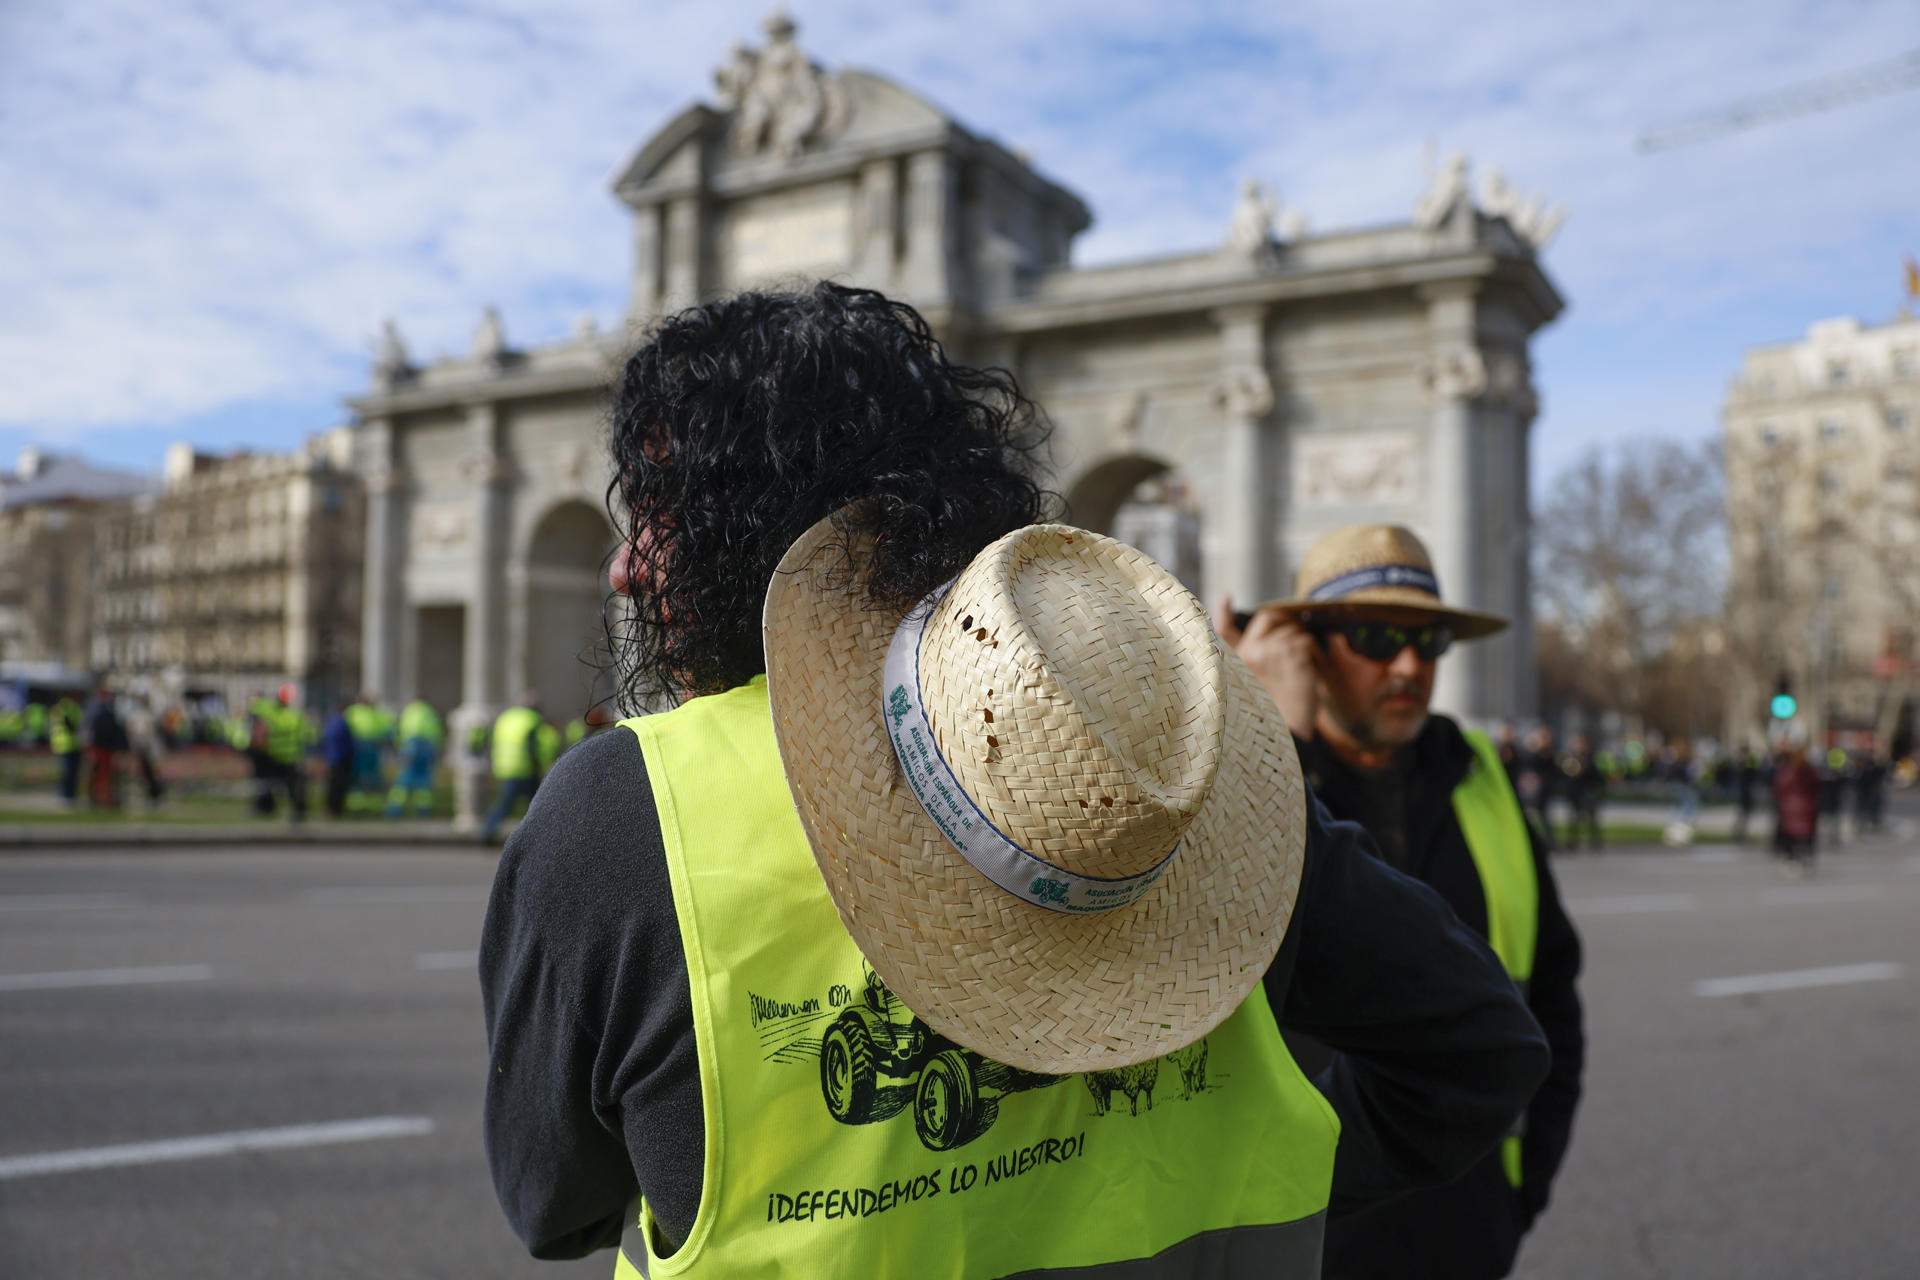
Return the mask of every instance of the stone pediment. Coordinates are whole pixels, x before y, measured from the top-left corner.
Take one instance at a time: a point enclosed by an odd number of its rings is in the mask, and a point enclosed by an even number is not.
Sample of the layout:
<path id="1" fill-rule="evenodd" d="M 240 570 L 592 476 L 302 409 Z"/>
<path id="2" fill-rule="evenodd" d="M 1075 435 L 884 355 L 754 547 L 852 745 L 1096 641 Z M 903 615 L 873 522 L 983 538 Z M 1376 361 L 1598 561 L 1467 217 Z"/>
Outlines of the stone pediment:
<path id="1" fill-rule="evenodd" d="M 1008 169 L 1026 169 L 1024 163 L 995 144 L 976 137 L 932 103 L 882 75 L 854 69 L 826 70 L 798 49 L 792 23 L 778 13 L 765 24 L 768 42 L 757 49 L 739 44 L 713 74 L 717 101 L 692 105 L 679 112 L 637 150 L 613 182 L 614 192 L 627 204 L 639 208 L 690 192 L 746 192 L 831 176 L 877 158 L 940 147 L 972 146 L 995 154 Z M 1041 178 L 1037 184 L 1077 204 L 1076 197 Z"/>
<path id="2" fill-rule="evenodd" d="M 646 204 L 699 187 L 773 185 L 850 166 L 883 154 L 921 149 L 964 131 L 931 104 L 882 76 L 852 69 L 822 75 L 836 104 L 822 119 L 823 127 L 801 136 L 797 125 L 788 125 L 781 141 L 775 142 L 771 123 L 740 129 L 740 109 L 699 103 L 685 108 L 643 144 L 615 179 L 614 190 L 627 204 Z"/>

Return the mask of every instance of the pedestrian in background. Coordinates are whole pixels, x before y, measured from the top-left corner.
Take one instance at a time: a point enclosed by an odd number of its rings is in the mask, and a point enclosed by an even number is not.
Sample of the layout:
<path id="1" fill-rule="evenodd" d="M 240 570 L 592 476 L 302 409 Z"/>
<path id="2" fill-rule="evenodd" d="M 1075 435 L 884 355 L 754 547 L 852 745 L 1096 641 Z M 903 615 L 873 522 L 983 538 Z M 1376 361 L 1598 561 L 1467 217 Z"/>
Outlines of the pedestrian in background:
<path id="1" fill-rule="evenodd" d="M 1861 762 L 1856 782 L 1858 819 L 1862 830 L 1881 831 L 1884 825 L 1884 806 L 1889 767 L 1885 759 L 1876 752 L 1869 752 Z"/>
<path id="2" fill-rule="evenodd" d="M 1746 841 L 1751 817 L 1757 806 L 1763 779 L 1762 766 L 1757 752 L 1750 745 L 1741 755 L 1735 771 L 1734 783 L 1736 810 L 1733 832 L 1734 843 L 1743 845 Z"/>
<path id="3" fill-rule="evenodd" d="M 165 789 L 157 764 L 163 745 L 163 737 L 158 719 L 145 699 L 137 698 L 130 700 L 126 724 L 129 755 L 139 771 L 148 806 L 153 809 L 161 803 Z"/>
<path id="4" fill-rule="evenodd" d="M 259 808 L 264 817 L 275 813 L 277 793 L 285 791 L 290 821 L 296 825 L 304 821 L 306 814 L 306 780 L 304 762 L 308 735 L 305 717 L 295 704 L 297 689 L 290 683 L 282 683 L 273 697 L 255 700 L 254 729 L 255 746 L 262 762 Z"/>
<path id="5" fill-rule="evenodd" d="M 1818 772 L 1809 761 L 1805 746 L 1793 742 L 1786 749 L 1776 768 L 1772 786 L 1775 818 L 1774 848 L 1790 866 L 1804 873 L 1811 871 L 1815 854 L 1821 803 L 1822 782 Z"/>
<path id="6" fill-rule="evenodd" d="M 119 755 L 128 748 L 127 733 L 116 710 L 110 689 L 103 685 L 95 691 L 86 715 L 85 726 L 90 801 L 96 808 L 117 809 L 120 805 L 117 769 Z"/>
<path id="7" fill-rule="evenodd" d="M 1390 866 L 1432 886 L 1468 926 L 1487 938 L 1542 1027 L 1553 1053 L 1552 1069 L 1526 1111 L 1520 1130 L 1453 1184 L 1412 1194 L 1328 1227 L 1324 1275 L 1331 1280 L 1370 1280 L 1375 1277 L 1489 1280 L 1509 1274 L 1524 1234 L 1542 1212 L 1569 1144 L 1584 1068 L 1584 1017 L 1577 989 L 1582 947 L 1556 891 L 1543 827 L 1528 823 L 1492 740 L 1428 710 L 1438 663 L 1456 638 L 1474 640 L 1505 628 L 1506 620 L 1444 604 L 1427 550 L 1415 535 L 1397 525 L 1342 528 L 1323 536 L 1302 557 L 1293 598 L 1262 606 L 1242 629 L 1227 599 L 1216 609 L 1215 626 L 1248 662 L 1287 714 L 1310 785 L 1334 817 L 1364 825 Z M 1522 776 L 1534 776 L 1537 802 L 1549 792 L 1545 776 L 1558 774 L 1549 731 L 1532 734 Z"/>
<path id="8" fill-rule="evenodd" d="M 325 809 L 329 816 L 336 819 L 343 817 L 352 783 L 355 764 L 356 743 L 345 708 L 338 708 L 328 718 L 321 734 L 320 751 L 326 772 Z"/>
<path id="9" fill-rule="evenodd" d="M 1568 802 L 1571 817 L 1565 848 L 1576 851 L 1580 846 L 1583 831 L 1588 835 L 1591 849 L 1598 850 L 1602 847 L 1601 809 L 1604 800 L 1606 781 L 1587 736 L 1581 733 L 1574 735 L 1560 763 L 1561 784 Z"/>
<path id="10" fill-rule="evenodd" d="M 82 755 L 83 713 L 78 702 L 64 693 L 52 706 L 47 716 L 47 733 L 50 750 L 59 762 L 58 795 L 65 806 L 72 809 L 77 803 Z"/>
<path id="11" fill-rule="evenodd" d="M 558 734 L 552 732 L 538 709 L 538 694 L 528 689 L 517 704 L 499 713 L 491 730 L 491 760 L 495 791 L 494 801 L 484 821 L 482 839 L 492 844 L 498 837 L 501 826 L 519 804 L 530 802 L 537 788 L 542 772 L 542 762 L 550 748 L 557 755 Z"/>
<path id="12" fill-rule="evenodd" d="M 388 742 L 389 717 L 379 708 L 372 693 L 363 691 L 347 709 L 347 718 L 355 743 L 352 791 L 374 798 L 374 804 L 383 803 L 386 792 L 383 758 Z"/>
<path id="13" fill-rule="evenodd" d="M 1549 853 L 1554 847 L 1551 807 L 1560 771 L 1554 750 L 1554 734 L 1547 726 L 1537 726 L 1527 735 L 1524 749 L 1519 754 L 1515 788 L 1521 808 Z"/>
<path id="14" fill-rule="evenodd" d="M 398 724 L 402 766 L 388 797 L 387 818 L 404 817 L 410 802 L 421 817 L 431 816 L 435 770 L 445 735 L 441 719 L 430 703 L 415 697 L 402 711 Z"/>

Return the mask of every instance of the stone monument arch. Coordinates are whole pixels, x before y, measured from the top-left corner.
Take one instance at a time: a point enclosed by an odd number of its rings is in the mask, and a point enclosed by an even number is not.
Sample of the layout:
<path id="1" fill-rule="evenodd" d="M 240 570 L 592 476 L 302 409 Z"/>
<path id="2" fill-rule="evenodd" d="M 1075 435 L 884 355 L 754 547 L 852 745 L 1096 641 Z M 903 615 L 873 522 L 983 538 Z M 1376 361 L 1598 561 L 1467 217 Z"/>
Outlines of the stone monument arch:
<path id="1" fill-rule="evenodd" d="M 509 572 L 510 586 L 520 594 L 519 608 L 511 611 L 515 632 L 510 671 L 516 676 L 515 690 L 530 688 L 540 692 L 543 712 L 557 725 L 580 716 L 606 692 L 605 613 L 611 595 L 604 571 L 618 538 L 600 506 L 575 495 L 561 498 L 538 515 Z"/>
<path id="2" fill-rule="evenodd" d="M 792 20 L 776 14 L 755 43 L 716 52 L 715 97 L 675 112 L 619 166 L 612 193 L 631 216 L 630 261 L 607 265 L 627 278 L 629 323 L 729 291 L 823 277 L 878 288 L 919 308 L 957 359 L 1008 367 L 1055 425 L 1053 486 L 1074 496 L 1086 523 L 1111 526 L 1153 467 L 1171 464 L 1191 493 L 1200 591 L 1251 601 L 1283 594 L 1304 544 L 1336 524 L 1393 519 L 1427 540 L 1448 598 L 1514 618 L 1513 628 L 1443 663 L 1436 706 L 1474 720 L 1530 714 L 1534 705 L 1527 556 L 1529 431 L 1540 406 L 1531 381 L 1530 338 L 1565 306 L 1537 256 L 1559 217 L 1517 215 L 1503 178 L 1498 215 L 1476 205 L 1465 160 L 1451 161 L 1404 220 L 1361 229 L 1309 231 L 1299 209 L 1276 235 L 1271 198 L 1255 190 L 1221 242 L 1094 268 L 1073 265 L 1073 241 L 1093 220 L 1087 205 L 1021 153 L 963 124 L 893 79 L 812 57 Z M 537 559 L 535 532 L 563 499 L 597 507 L 609 476 L 603 441 L 607 389 L 625 339 L 588 324 L 555 341 L 507 344 L 505 318 L 487 314 L 472 351 L 430 360 L 395 343 L 353 406 L 369 496 L 364 655 L 367 685 L 389 701 L 412 693 L 423 670 L 460 689 L 456 726 L 490 722 L 517 683 L 552 661 L 523 617 L 537 576 L 572 582 L 585 617 L 585 574 L 601 561 L 578 511 L 540 547 L 565 548 L 565 563 Z M 483 775 L 462 774 L 460 813 L 478 816 Z M 1221 209 L 1234 206 L 1235 175 L 1221 173 Z"/>

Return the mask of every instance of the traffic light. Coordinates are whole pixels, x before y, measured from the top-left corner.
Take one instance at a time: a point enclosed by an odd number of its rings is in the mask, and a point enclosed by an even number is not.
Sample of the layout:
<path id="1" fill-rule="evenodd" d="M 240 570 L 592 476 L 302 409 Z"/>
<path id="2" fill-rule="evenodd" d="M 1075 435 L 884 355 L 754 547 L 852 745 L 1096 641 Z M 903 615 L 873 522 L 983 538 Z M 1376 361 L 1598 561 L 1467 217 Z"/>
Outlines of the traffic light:
<path id="1" fill-rule="evenodd" d="M 1775 691 L 1770 701 L 1770 712 L 1773 719 L 1783 721 L 1792 719 L 1797 714 L 1797 700 L 1792 693 L 1790 677 L 1783 673 L 1777 678 Z"/>

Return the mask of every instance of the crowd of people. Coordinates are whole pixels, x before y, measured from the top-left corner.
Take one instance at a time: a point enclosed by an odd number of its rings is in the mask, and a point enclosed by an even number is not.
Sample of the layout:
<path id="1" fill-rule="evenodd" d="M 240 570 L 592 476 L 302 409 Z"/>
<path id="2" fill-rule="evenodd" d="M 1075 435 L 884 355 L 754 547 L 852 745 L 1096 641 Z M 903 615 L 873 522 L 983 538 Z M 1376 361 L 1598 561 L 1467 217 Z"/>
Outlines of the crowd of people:
<path id="1" fill-rule="evenodd" d="M 53 785 L 58 804 L 66 808 L 122 809 L 132 786 L 148 808 L 158 808 L 177 787 L 207 789 L 229 769 L 195 767 L 211 758 L 244 758 L 250 807 L 264 817 L 284 809 L 294 823 L 306 820 L 309 785 L 319 782 L 327 816 L 429 817 L 436 813 L 448 742 L 442 713 L 425 699 L 411 699 L 397 713 L 366 692 L 324 713 L 300 706 L 297 687 L 287 683 L 230 711 L 216 702 L 156 704 L 142 695 L 120 692 L 103 682 L 90 691 L 62 691 L 0 711 L 0 750 L 49 754 L 55 762 Z M 542 715 L 537 694 L 530 691 L 487 726 L 476 726 L 464 746 L 475 759 L 488 761 L 496 788 L 486 832 L 491 840 L 514 807 L 525 802 L 560 755 L 604 725 L 604 715 L 593 709 L 559 726 Z"/>
<path id="2" fill-rule="evenodd" d="M 1887 793 L 1899 772 L 1882 753 L 1834 745 L 1823 753 L 1810 751 L 1801 739 L 1785 734 L 1770 750 L 1720 751 L 1711 744 L 1625 742 L 1597 749 L 1585 733 L 1572 734 L 1561 749 L 1551 728 L 1537 725 L 1524 734 L 1506 723 L 1494 735 L 1500 757 L 1528 818 L 1555 849 L 1601 848 L 1603 844 L 1602 806 L 1610 799 L 1671 806 L 1670 829 L 1693 827 L 1703 803 L 1720 802 L 1733 806 L 1733 841 L 1745 844 L 1760 820 L 1771 821 L 1777 849 L 1810 847 L 1820 817 L 1835 825 L 1845 818 L 1854 831 L 1877 831 L 1883 828 Z"/>

